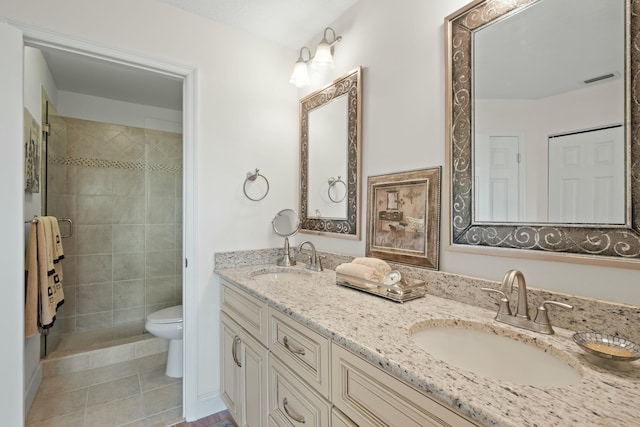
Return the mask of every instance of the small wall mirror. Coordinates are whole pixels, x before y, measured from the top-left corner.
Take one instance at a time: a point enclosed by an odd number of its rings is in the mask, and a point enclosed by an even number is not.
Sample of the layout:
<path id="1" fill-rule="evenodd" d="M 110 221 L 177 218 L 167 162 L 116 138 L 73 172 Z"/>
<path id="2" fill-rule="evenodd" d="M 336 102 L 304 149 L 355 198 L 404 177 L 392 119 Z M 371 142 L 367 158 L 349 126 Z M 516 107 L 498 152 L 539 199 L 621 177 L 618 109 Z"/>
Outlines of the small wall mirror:
<path id="1" fill-rule="evenodd" d="M 477 0 L 444 19 L 447 35 L 447 145 L 450 176 L 451 248 L 465 250 L 471 247 L 536 250 L 532 257 L 545 257 L 549 254 L 575 255 L 573 261 L 597 255 L 608 261 L 640 260 L 640 135 L 636 131 L 640 112 L 637 75 L 640 70 L 640 52 L 635 40 L 638 33 L 638 19 L 629 0 L 522 0 L 509 2 Z"/>
<path id="2" fill-rule="evenodd" d="M 335 237 L 360 239 L 361 143 L 361 100 L 362 86 L 361 79 L 362 69 L 360 67 L 337 79 L 330 84 L 300 99 L 300 208 L 301 232 L 313 234 L 329 234 Z"/>
<path id="3" fill-rule="evenodd" d="M 295 211 L 291 209 L 283 209 L 276 214 L 272 221 L 272 226 L 275 233 L 284 238 L 284 246 L 283 255 L 277 262 L 278 265 L 287 267 L 294 266 L 296 263 L 295 259 L 290 252 L 290 248 L 289 237 L 295 235 L 299 230 L 300 224 L 299 217 Z"/>
<path id="4" fill-rule="evenodd" d="M 273 229 L 276 234 L 282 237 L 289 237 L 296 234 L 298 232 L 300 224 L 298 215 L 294 210 L 290 209 L 283 209 L 277 213 L 272 222 Z"/>

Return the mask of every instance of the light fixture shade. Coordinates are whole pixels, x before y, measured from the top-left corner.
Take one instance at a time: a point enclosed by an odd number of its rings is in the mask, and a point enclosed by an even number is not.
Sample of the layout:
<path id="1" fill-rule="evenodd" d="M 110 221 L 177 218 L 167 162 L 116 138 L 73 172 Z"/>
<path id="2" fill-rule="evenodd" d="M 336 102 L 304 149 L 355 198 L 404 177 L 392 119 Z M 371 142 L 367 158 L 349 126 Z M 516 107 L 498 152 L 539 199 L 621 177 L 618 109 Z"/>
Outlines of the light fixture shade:
<path id="1" fill-rule="evenodd" d="M 310 84 L 309 74 L 308 73 L 307 64 L 303 61 L 297 61 L 295 65 L 289 82 L 299 88 L 305 87 Z"/>
<path id="2" fill-rule="evenodd" d="M 332 69 L 335 67 L 331 50 L 331 46 L 325 39 L 322 42 L 318 44 L 312 63 L 313 68 L 321 70 Z"/>

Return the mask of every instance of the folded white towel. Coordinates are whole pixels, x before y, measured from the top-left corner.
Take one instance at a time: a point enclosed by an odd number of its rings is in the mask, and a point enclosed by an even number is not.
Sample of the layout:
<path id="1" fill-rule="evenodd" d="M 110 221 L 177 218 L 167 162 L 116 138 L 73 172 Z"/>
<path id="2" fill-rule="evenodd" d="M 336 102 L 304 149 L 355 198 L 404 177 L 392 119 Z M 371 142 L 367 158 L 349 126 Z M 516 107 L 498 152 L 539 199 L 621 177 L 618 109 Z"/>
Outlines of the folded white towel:
<path id="1" fill-rule="evenodd" d="M 348 282 L 353 285 L 364 288 L 374 287 L 378 285 L 375 285 L 367 283 L 364 280 L 368 281 L 379 282 L 376 272 L 373 268 L 362 264 L 344 263 L 337 266 L 335 270 L 337 274 L 343 274 L 349 276 Z"/>
<path id="2" fill-rule="evenodd" d="M 368 266 L 374 269 L 377 278 L 376 281 L 382 282 L 382 280 L 387 273 L 393 269 L 384 261 L 380 259 L 371 257 L 357 257 L 351 263 Z"/>

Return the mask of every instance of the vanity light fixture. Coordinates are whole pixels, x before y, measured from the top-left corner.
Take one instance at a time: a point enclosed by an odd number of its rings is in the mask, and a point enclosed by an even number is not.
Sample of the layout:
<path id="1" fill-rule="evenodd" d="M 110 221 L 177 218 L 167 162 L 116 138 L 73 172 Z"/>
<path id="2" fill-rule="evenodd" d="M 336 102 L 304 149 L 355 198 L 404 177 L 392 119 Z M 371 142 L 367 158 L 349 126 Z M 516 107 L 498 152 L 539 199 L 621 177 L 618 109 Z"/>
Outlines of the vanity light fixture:
<path id="1" fill-rule="evenodd" d="M 335 32 L 331 27 L 327 27 L 324 31 L 323 38 L 318 45 L 314 56 L 311 56 L 310 48 L 304 47 L 300 48 L 300 53 L 295 65 L 289 82 L 293 84 L 300 89 L 310 84 L 307 63 L 312 60 L 312 68 L 319 70 L 334 69 L 333 56 L 333 48 L 335 44 L 341 41 L 342 36 L 336 36 Z M 329 30 L 332 34 L 332 42 L 328 41 L 328 34 Z M 304 56 L 305 49 L 309 57 L 305 61 Z"/>
<path id="2" fill-rule="evenodd" d="M 299 57 L 295 65 L 290 79 L 290 83 L 295 85 L 296 87 L 301 88 L 309 85 L 310 81 L 307 67 L 307 63 L 312 59 L 310 50 L 306 47 L 301 47 Z M 309 58 L 304 61 L 303 54 L 305 50 L 307 51 Z"/>

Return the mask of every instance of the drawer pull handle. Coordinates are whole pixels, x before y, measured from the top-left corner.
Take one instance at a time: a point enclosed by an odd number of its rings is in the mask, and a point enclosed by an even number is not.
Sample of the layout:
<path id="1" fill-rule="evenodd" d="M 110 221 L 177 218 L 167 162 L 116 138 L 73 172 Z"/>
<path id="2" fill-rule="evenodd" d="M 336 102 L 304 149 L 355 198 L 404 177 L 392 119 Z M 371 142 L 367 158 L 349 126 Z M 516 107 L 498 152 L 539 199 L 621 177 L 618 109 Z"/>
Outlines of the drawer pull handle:
<path id="1" fill-rule="evenodd" d="M 241 339 L 236 335 L 234 337 L 232 349 L 232 356 L 235 363 L 238 367 L 242 367 L 241 363 L 238 358 L 237 350 L 237 346 L 241 341 Z"/>
<path id="2" fill-rule="evenodd" d="M 294 354 L 305 355 L 305 349 L 303 348 L 296 347 L 291 344 L 287 336 L 286 335 L 283 339 L 283 343 L 286 348 Z"/>
<path id="3" fill-rule="evenodd" d="M 288 403 L 287 398 L 283 398 L 283 406 L 286 413 L 290 418 L 299 423 L 305 423 L 305 420 L 303 416 L 295 413 L 295 412 L 288 407 Z"/>

